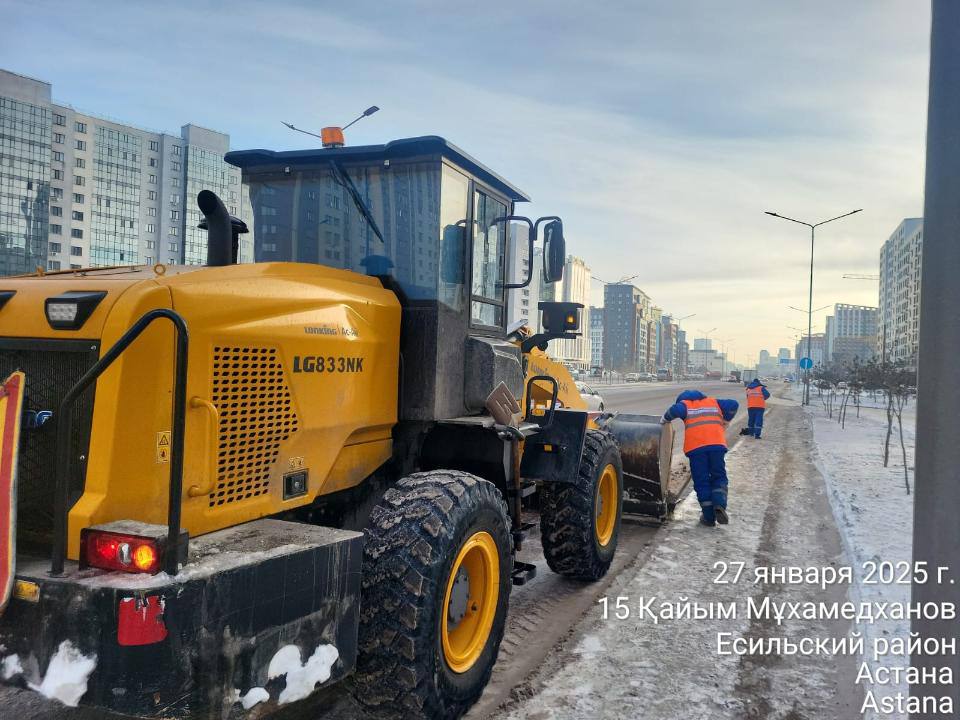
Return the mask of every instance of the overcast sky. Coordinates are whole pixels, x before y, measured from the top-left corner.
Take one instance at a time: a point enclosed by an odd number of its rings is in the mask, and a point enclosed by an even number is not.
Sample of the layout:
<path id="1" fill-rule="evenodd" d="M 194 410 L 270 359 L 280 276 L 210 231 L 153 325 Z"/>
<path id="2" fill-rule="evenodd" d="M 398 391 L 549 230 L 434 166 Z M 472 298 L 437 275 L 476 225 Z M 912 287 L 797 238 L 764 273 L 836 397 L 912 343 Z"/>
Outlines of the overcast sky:
<path id="1" fill-rule="evenodd" d="M 876 283 L 841 279 L 844 272 L 877 273 L 879 248 L 903 217 L 921 216 L 930 10 L 924 0 L 878 0 L 569 2 L 565 0 L 479 3 L 420 2 L 177 2 L 0 0 L 0 67 L 52 82 L 55 101 L 145 127 L 176 133 L 186 121 L 229 132 L 233 148 L 310 148 L 310 139 L 282 128 L 281 119 L 309 129 L 345 123 L 373 103 L 383 110 L 348 131 L 348 144 L 363 144 L 425 134 L 441 134 L 528 192 L 535 201 L 523 213 L 562 215 L 570 252 L 584 258 L 596 276 L 612 281 L 628 275 L 664 309 L 678 316 L 697 314 L 683 324 L 690 332 L 714 327 L 740 363 L 761 350 L 793 345 L 791 326 L 805 326 L 806 316 L 785 307 L 806 307 L 809 240 L 805 228 L 764 216 L 764 209 L 816 222 L 861 207 L 864 212 L 818 231 L 813 307 L 840 302 L 876 304 Z M 814 330 L 823 330 L 825 311 L 815 315 Z M 602 287 L 595 284 L 594 300 L 602 303 Z"/>

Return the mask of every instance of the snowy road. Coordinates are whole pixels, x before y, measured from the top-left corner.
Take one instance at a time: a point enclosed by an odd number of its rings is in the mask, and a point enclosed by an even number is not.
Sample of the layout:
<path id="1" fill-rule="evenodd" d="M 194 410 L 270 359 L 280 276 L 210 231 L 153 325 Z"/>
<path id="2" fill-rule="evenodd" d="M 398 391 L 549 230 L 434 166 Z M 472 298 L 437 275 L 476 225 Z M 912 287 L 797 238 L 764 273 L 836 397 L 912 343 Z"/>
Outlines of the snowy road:
<path id="1" fill-rule="evenodd" d="M 808 586 L 755 586 L 748 582 L 717 584 L 715 562 L 744 562 L 748 568 L 773 565 L 832 566 L 846 563 L 821 476 L 812 463 L 812 437 L 801 410 L 794 404 L 780 403 L 771 415 L 763 441 L 743 441 L 729 455 L 731 525 L 709 529 L 699 526 L 696 500 L 691 496 L 679 507 L 673 522 L 661 530 L 651 556 L 629 571 L 621 573 L 606 593 L 612 600 L 620 596 L 631 610 L 629 619 L 602 618 L 599 604 L 592 608 L 561 647 L 513 692 L 514 699 L 493 716 L 498 720 L 560 720 L 586 717 L 607 718 L 642 717 L 652 720 L 685 720 L 691 717 L 732 718 L 845 719 L 859 717 L 860 695 L 854 690 L 855 659 L 768 655 L 748 657 L 717 654 L 717 631 L 748 637 L 844 637 L 849 629 L 845 622 L 786 620 L 782 626 L 753 619 L 652 621 L 637 610 L 645 598 L 656 596 L 657 602 L 744 603 L 749 596 L 758 601 L 844 600 L 845 589 L 836 587 L 823 593 Z"/>

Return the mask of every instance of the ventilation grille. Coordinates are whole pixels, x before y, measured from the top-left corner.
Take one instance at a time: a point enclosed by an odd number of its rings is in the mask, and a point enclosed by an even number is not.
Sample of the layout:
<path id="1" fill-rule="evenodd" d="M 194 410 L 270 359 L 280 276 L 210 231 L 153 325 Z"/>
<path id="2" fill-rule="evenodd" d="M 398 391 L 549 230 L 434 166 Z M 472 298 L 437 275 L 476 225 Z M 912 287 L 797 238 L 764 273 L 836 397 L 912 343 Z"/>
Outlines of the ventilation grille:
<path id="1" fill-rule="evenodd" d="M 220 418 L 218 480 L 216 488 L 210 499 L 210 506 L 214 507 L 263 495 L 268 492 L 269 471 L 278 456 L 280 444 L 298 429 L 298 420 L 293 408 L 290 390 L 285 380 L 283 367 L 277 349 L 266 347 L 214 347 L 212 403 L 218 408 Z"/>

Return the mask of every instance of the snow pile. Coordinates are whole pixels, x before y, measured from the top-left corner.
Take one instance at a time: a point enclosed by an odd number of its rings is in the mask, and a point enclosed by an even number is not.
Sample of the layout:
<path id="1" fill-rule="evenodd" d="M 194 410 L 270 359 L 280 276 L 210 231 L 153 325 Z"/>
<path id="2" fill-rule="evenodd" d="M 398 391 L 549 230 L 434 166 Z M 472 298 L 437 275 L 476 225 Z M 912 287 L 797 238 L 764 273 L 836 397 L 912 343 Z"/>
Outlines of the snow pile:
<path id="1" fill-rule="evenodd" d="M 268 668 L 268 680 L 286 675 L 286 686 L 278 698 L 280 705 L 305 698 L 311 694 L 318 683 L 323 683 L 330 678 L 332 666 L 339 657 L 338 650 L 333 645 L 323 644 L 318 646 L 306 663 L 302 663 L 300 649 L 294 645 L 288 645 L 281 648 L 272 658 Z"/>
<path id="2" fill-rule="evenodd" d="M 891 441 L 889 467 L 883 467 L 883 448 L 886 431 L 885 410 L 863 407 L 858 419 L 853 408 L 848 408 L 844 430 L 814 405 L 808 412 L 808 421 L 812 424 L 818 457 L 817 464 L 825 479 L 834 516 L 855 574 L 854 599 L 864 602 L 909 603 L 912 591 L 909 584 L 865 584 L 864 563 L 912 562 L 913 494 L 906 495 L 901 451 L 896 420 Z M 863 623 L 857 628 L 864 633 L 865 652 L 868 656 L 875 639 L 909 638 L 910 621 L 881 618 L 872 623 Z M 912 489 L 915 428 L 915 403 L 904 410 L 904 435 Z M 884 694 L 907 693 L 907 683 L 896 684 L 892 682 L 882 688 Z M 888 667 L 909 666 L 908 658 L 887 656 L 882 663 Z M 883 717 L 904 717 L 898 714 Z"/>
<path id="3" fill-rule="evenodd" d="M 68 706 L 76 707 L 87 689 L 87 681 L 96 666 L 96 655 L 85 656 L 68 640 L 64 640 L 49 663 L 46 674 L 39 684 L 29 683 L 29 687 L 50 699 L 55 699 Z"/>
<path id="4" fill-rule="evenodd" d="M 5 657 L 0 665 L 0 671 L 4 680 L 8 680 L 16 675 L 23 673 L 23 669 L 17 654 L 12 654 L 12 655 Z"/>
<path id="5" fill-rule="evenodd" d="M 270 698 L 269 693 L 265 688 L 259 687 L 254 687 L 249 689 L 245 695 L 241 696 L 239 690 L 235 690 L 234 701 L 240 703 L 244 710 L 249 710 L 259 703 L 268 701 Z"/>

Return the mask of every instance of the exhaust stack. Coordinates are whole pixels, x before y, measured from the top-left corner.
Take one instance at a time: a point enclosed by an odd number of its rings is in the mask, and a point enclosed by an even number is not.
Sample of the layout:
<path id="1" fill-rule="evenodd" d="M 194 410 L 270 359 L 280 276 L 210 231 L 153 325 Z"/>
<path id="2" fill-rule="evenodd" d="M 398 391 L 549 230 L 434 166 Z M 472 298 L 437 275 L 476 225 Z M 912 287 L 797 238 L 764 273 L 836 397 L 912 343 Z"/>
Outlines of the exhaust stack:
<path id="1" fill-rule="evenodd" d="M 198 228 L 208 230 L 207 266 L 215 267 L 237 263 L 239 256 L 239 235 L 249 231 L 245 223 L 238 218 L 230 216 L 220 198 L 211 190 L 202 190 L 197 197 L 197 204 L 205 218 L 198 224 Z"/>

